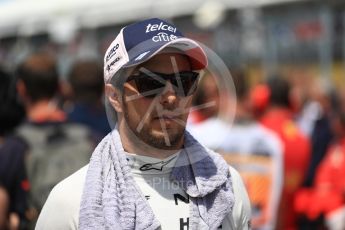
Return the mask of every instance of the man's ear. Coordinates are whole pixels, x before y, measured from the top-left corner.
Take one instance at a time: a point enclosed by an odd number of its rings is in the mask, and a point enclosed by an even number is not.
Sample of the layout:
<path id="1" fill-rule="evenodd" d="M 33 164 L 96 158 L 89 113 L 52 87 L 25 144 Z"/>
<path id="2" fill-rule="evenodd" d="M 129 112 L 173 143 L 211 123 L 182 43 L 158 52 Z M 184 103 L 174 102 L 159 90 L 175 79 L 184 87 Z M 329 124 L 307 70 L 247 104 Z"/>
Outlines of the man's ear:
<path id="1" fill-rule="evenodd" d="M 115 111 L 119 113 L 119 112 L 123 112 L 122 107 L 121 98 L 121 94 L 119 90 L 115 88 L 112 84 L 106 84 L 105 87 L 105 94 L 111 104 L 115 110 Z"/>

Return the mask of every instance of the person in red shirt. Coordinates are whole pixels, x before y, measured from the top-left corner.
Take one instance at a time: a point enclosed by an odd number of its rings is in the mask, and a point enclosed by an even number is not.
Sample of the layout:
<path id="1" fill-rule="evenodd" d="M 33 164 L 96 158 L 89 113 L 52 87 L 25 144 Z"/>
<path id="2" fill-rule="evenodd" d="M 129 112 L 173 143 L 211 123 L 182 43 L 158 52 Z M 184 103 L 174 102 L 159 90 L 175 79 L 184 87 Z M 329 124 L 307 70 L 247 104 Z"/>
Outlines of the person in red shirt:
<path id="1" fill-rule="evenodd" d="M 286 230 L 291 229 L 297 229 L 297 219 L 293 204 L 295 193 L 300 187 L 304 179 L 310 157 L 310 142 L 308 138 L 304 136 L 295 123 L 292 118 L 293 116 L 291 109 L 289 97 L 290 93 L 290 86 L 288 82 L 280 76 L 277 76 L 266 81 L 269 93 L 269 100 L 264 112 L 259 119 L 262 124 L 276 133 L 283 143 L 283 155 L 284 177 L 284 181 L 277 222 L 277 229 L 282 229 Z"/>
<path id="2" fill-rule="evenodd" d="M 345 229 L 345 110 L 337 108 L 331 120 L 332 128 L 335 137 L 334 141 L 329 148 L 325 157 L 322 161 L 317 169 L 315 183 L 313 187 L 304 189 L 300 191 L 295 201 L 295 206 L 300 214 L 306 216 L 309 220 L 314 221 L 321 218 L 328 229 L 341 230 Z"/>

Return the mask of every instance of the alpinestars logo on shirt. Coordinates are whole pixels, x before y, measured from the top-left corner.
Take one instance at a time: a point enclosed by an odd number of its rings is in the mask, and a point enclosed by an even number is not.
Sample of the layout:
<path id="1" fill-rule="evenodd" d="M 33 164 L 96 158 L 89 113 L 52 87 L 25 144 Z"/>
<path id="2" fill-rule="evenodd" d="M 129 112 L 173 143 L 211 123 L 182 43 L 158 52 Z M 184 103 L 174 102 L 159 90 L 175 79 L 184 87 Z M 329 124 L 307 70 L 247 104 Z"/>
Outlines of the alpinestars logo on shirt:
<path id="1" fill-rule="evenodd" d="M 164 166 L 165 166 L 175 158 L 176 156 L 167 161 L 162 161 L 155 163 L 149 163 L 142 165 L 139 169 L 139 170 L 144 171 L 153 170 L 162 171 Z"/>

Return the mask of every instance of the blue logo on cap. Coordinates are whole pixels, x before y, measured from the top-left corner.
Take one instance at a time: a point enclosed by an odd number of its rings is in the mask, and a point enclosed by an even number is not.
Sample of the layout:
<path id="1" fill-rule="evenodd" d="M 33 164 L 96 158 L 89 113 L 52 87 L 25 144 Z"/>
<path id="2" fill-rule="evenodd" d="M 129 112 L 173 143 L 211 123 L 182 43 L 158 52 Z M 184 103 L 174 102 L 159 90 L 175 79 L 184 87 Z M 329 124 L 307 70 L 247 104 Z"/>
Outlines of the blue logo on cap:
<path id="1" fill-rule="evenodd" d="M 165 44 L 180 37 L 183 37 L 182 33 L 173 25 L 167 22 L 157 18 L 154 18 L 143 21 L 129 25 L 123 29 L 123 35 L 125 47 L 127 51 L 129 59 L 129 64 L 133 64 L 142 60 L 147 55 L 139 56 L 148 51 L 152 54 L 153 53 Z"/>

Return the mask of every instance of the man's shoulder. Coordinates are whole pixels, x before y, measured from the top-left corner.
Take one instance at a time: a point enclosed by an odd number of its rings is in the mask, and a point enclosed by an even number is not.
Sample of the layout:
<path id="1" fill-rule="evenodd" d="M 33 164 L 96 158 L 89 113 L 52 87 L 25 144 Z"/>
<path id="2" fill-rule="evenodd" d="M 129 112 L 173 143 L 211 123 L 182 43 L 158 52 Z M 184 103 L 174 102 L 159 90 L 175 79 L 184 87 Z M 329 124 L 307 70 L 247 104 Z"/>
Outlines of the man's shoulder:
<path id="1" fill-rule="evenodd" d="M 247 192 L 241 176 L 237 170 L 234 167 L 230 166 L 229 165 L 230 176 L 231 174 L 232 181 L 234 192 L 234 193 L 243 194 L 243 190 L 245 193 L 246 196 L 247 194 Z"/>
<path id="2" fill-rule="evenodd" d="M 79 213 L 79 209 L 84 185 L 88 166 L 88 164 L 56 185 L 52 190 L 40 214 L 36 227 L 36 229 L 77 229 L 78 223 Z"/>
<path id="3" fill-rule="evenodd" d="M 60 182 L 55 186 L 51 192 L 50 196 L 55 195 L 53 196 L 58 197 L 61 195 L 65 198 L 66 198 L 66 194 L 77 195 L 81 195 L 83 188 L 88 168 L 89 165 L 86 165 L 71 175 Z"/>
<path id="4" fill-rule="evenodd" d="M 249 199 L 245 186 L 241 177 L 239 173 L 231 166 L 229 166 L 229 170 L 231 175 L 232 180 L 232 184 L 235 198 L 235 203 L 233 208 L 232 217 L 233 218 L 236 229 L 249 229 L 251 216 L 251 208 Z"/>
<path id="5" fill-rule="evenodd" d="M 71 175 L 60 182 L 54 187 L 50 193 L 48 198 L 46 204 L 53 203 L 60 206 L 69 206 L 67 207 L 78 206 L 79 208 L 79 205 L 81 198 L 85 180 L 88 167 L 88 165 L 86 165 Z"/>

